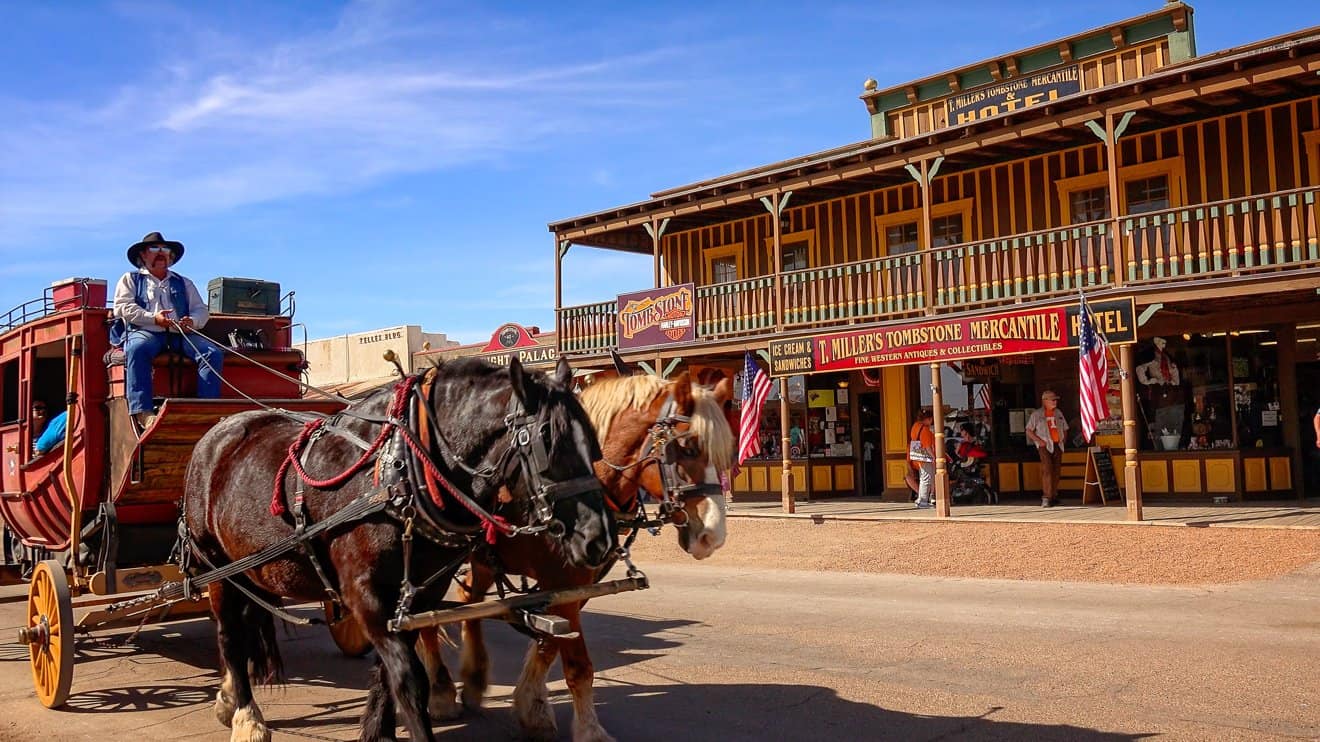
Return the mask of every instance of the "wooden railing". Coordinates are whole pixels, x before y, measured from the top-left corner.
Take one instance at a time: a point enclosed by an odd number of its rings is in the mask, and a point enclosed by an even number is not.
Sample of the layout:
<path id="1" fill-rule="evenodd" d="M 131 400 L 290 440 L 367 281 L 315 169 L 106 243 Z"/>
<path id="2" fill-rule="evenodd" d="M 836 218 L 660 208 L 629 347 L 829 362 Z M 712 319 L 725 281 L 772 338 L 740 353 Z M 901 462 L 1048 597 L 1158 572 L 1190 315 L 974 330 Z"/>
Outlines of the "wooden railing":
<path id="1" fill-rule="evenodd" d="M 709 338 L 749 335 L 773 329 L 775 322 L 774 276 L 763 276 L 744 280 L 701 286 L 696 289 L 696 310 L 698 337 Z"/>
<path id="2" fill-rule="evenodd" d="M 1317 198 L 1320 189 L 1308 188 L 1124 217 L 1122 223 L 1126 261 L 1126 281 L 1130 284 L 1161 283 L 1190 276 L 1203 277 L 1247 275 L 1320 265 L 1320 205 Z"/>
<path id="3" fill-rule="evenodd" d="M 1112 221 L 1104 221 L 938 248 L 931 250 L 936 309 L 956 309 L 988 306 L 1026 298 L 1038 299 L 1058 294 L 1074 294 L 1081 288 L 1108 286 L 1116 271 L 1111 238 Z"/>
<path id="4" fill-rule="evenodd" d="M 1232 277 L 1320 267 L 1320 188 L 1309 187 L 1142 214 L 862 261 L 782 273 L 783 308 L 777 306 L 774 275 L 696 287 L 698 335 L 703 339 L 747 337 L 783 330 L 852 322 L 870 322 L 993 307 L 1028 300 L 1075 295 L 1077 290 L 1125 285 L 1146 286 L 1192 278 Z M 616 344 L 616 301 L 560 309 L 560 349 L 567 353 L 603 353 Z"/>

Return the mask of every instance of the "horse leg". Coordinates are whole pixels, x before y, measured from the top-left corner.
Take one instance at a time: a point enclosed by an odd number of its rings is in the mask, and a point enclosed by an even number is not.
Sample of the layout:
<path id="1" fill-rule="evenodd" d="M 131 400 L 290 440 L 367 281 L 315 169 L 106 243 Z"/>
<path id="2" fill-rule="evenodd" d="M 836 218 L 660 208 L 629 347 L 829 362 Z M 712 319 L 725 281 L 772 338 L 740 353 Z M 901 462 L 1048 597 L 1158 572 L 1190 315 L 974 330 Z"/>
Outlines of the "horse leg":
<path id="1" fill-rule="evenodd" d="M 557 738 L 558 732 L 553 710 L 550 704 L 545 677 L 558 652 L 557 642 L 549 639 L 543 639 L 532 642 L 514 693 L 513 705 L 515 716 L 525 736 L 532 739 L 552 740 Z"/>
<path id="2" fill-rule="evenodd" d="M 414 650 L 417 640 L 417 632 L 404 632 L 400 634 L 386 634 L 372 639 L 381 665 L 381 679 L 385 685 L 412 740 L 434 740 L 428 708 L 429 685 L 421 681 L 426 677 L 426 669 Z"/>
<path id="3" fill-rule="evenodd" d="M 270 733 L 252 694 L 249 663 L 259 672 L 271 676 L 275 675 L 279 664 L 278 651 L 274 644 L 274 629 L 272 619 L 236 589 L 223 583 L 218 583 L 208 588 L 218 625 L 217 636 L 224 675 L 214 708 L 218 720 L 231 729 L 231 742 L 269 742 Z M 260 611 L 269 627 L 262 625 L 261 617 L 253 614 Z M 272 650 L 276 653 L 273 659 L 269 654 Z"/>
<path id="4" fill-rule="evenodd" d="M 455 685 L 442 655 L 441 628 L 425 629 L 419 632 L 417 650 L 430 682 L 428 709 L 433 720 L 452 720 L 461 716 L 463 708 L 458 702 Z"/>
<path id="5" fill-rule="evenodd" d="M 572 628 L 578 634 L 577 638 L 558 640 L 561 661 L 566 682 L 573 698 L 574 709 L 573 742 L 614 742 L 613 738 L 601 726 L 594 705 L 594 666 L 589 655 L 582 633 L 580 614 L 582 603 L 567 604 L 559 613 L 569 620 Z"/>
<path id="6" fill-rule="evenodd" d="M 393 702 L 391 701 L 382 676 L 382 663 L 378 655 L 368 680 L 369 689 L 360 723 L 360 742 L 377 742 L 381 740 L 394 740 L 397 723 Z"/>
<path id="7" fill-rule="evenodd" d="M 463 706 L 474 711 L 479 710 L 488 686 L 489 659 L 484 641 L 483 624 L 482 620 L 470 620 L 461 623 L 461 640 L 462 644 L 460 676 L 463 681 L 462 696 Z M 458 592 L 461 603 L 469 603 L 484 598 L 494 579 L 489 569 L 473 565 L 469 575 L 469 583 L 466 587 L 460 582 Z"/>

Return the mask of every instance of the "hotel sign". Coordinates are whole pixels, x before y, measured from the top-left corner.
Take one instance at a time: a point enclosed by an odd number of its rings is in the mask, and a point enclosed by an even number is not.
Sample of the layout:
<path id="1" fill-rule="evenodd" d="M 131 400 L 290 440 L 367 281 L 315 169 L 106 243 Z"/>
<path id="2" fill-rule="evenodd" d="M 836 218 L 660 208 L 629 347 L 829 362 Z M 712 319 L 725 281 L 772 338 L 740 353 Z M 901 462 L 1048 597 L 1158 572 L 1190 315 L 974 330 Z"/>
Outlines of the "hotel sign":
<path id="1" fill-rule="evenodd" d="M 1066 67 L 1019 77 L 957 94 L 946 99 L 949 125 L 959 125 L 1043 104 L 1080 91 L 1080 70 L 1078 64 Z"/>
<path id="2" fill-rule="evenodd" d="M 620 350 L 632 349 L 692 341 L 696 339 L 694 283 L 680 285 L 642 291 L 619 295 L 617 299 L 617 314 L 618 346 Z"/>
<path id="3" fill-rule="evenodd" d="M 866 330 L 771 342 L 769 346 L 772 376 L 951 361 L 1076 348 L 1078 344 L 1079 304 L 1071 304 L 1030 310 L 888 326 Z M 1114 345 L 1135 342 L 1135 301 L 1128 299 L 1089 302 L 1099 330 Z"/>

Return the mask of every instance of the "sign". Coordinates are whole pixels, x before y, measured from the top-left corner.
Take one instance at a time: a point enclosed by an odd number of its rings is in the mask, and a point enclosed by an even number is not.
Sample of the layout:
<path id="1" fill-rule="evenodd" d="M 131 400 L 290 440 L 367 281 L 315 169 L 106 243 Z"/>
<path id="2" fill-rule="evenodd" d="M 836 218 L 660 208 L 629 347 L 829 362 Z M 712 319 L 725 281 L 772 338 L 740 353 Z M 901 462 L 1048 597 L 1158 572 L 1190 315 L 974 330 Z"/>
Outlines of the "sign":
<path id="1" fill-rule="evenodd" d="M 617 302 L 618 345 L 620 350 L 633 349 L 692 341 L 696 339 L 695 304 L 694 300 L 695 290 L 693 283 L 618 295 Z"/>
<path id="2" fill-rule="evenodd" d="M 492 335 L 490 340 L 480 353 L 492 353 L 508 351 L 513 349 L 538 346 L 538 342 L 534 339 L 533 334 L 539 332 L 539 328 L 533 328 L 529 329 L 516 323 L 508 323 L 498 328 Z"/>
<path id="3" fill-rule="evenodd" d="M 1078 64 L 1019 77 L 956 94 L 946 100 L 949 125 L 959 125 L 1043 104 L 1080 91 L 1080 69 Z"/>
<path id="4" fill-rule="evenodd" d="M 1027 310 L 886 326 L 866 330 L 771 342 L 769 346 L 772 376 L 831 371 L 840 371 L 907 364 L 945 362 L 1074 348 L 1078 347 L 1079 304 L 1070 304 Z M 1111 345 L 1135 342 L 1135 301 L 1128 299 L 1089 302 L 1097 327 Z"/>
<path id="5" fill-rule="evenodd" d="M 962 363 L 961 375 L 964 384 L 977 383 L 986 383 L 1000 377 L 1000 367 L 999 360 L 981 360 L 973 359 Z"/>
<path id="6" fill-rule="evenodd" d="M 1107 499 L 1112 498 L 1118 501 L 1122 501 L 1122 496 L 1113 466 L 1113 461 L 1106 448 L 1096 446 L 1089 449 L 1082 494 L 1082 505 L 1087 504 L 1096 493 L 1100 495 L 1101 504 L 1107 504 Z"/>
<path id="7" fill-rule="evenodd" d="M 508 366 L 512 358 L 517 357 L 523 366 L 547 365 L 557 363 L 559 356 L 558 351 L 554 346 L 546 345 L 537 345 L 533 347 L 520 349 L 510 352 L 487 354 L 479 354 L 479 357 L 497 366 Z"/>

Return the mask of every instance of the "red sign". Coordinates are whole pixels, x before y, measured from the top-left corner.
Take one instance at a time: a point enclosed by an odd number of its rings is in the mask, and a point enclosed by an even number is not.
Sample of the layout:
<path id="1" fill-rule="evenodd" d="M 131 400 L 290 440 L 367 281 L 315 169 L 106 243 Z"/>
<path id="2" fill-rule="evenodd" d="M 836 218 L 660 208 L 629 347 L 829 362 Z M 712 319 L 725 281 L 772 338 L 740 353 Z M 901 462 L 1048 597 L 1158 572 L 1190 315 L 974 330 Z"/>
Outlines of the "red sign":
<path id="1" fill-rule="evenodd" d="M 771 373 L 776 376 L 921 363 L 933 363 L 1073 348 L 1078 344 L 1078 304 L 1071 304 L 1030 310 L 894 325 L 859 331 L 770 342 Z M 1104 333 L 1111 345 L 1135 341 L 1134 300 L 1129 299 L 1088 303 L 1096 317 L 1097 329 Z"/>
<path id="2" fill-rule="evenodd" d="M 489 342 L 480 352 L 483 353 L 502 352 L 520 348 L 538 346 L 537 342 L 532 336 L 532 332 L 520 325 L 513 323 L 509 323 L 500 327 L 493 333 Z"/>
<path id="3" fill-rule="evenodd" d="M 696 340 L 694 284 L 689 283 L 680 285 L 619 295 L 617 301 L 618 345 L 620 349 L 631 349 Z"/>

